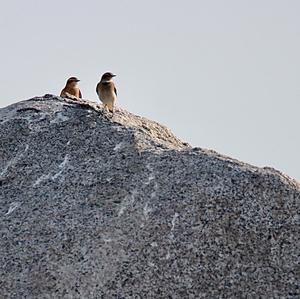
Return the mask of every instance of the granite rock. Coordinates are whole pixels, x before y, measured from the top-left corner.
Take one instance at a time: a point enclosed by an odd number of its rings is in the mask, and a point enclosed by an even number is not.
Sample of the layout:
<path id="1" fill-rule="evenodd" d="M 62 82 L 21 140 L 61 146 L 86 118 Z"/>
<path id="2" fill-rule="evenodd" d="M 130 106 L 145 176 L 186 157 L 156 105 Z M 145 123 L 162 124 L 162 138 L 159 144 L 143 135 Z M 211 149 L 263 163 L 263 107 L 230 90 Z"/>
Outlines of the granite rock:
<path id="1" fill-rule="evenodd" d="M 299 213 L 300 187 L 299 183 L 273 168 L 259 168 L 219 154 L 214 151 L 192 147 L 178 139 L 164 126 L 120 109 L 113 115 L 104 111 L 101 106 L 84 101 L 78 102 L 49 95 L 14 104 L 0 110 L 0 298 L 174 298 L 300 298 L 299 279 Z"/>

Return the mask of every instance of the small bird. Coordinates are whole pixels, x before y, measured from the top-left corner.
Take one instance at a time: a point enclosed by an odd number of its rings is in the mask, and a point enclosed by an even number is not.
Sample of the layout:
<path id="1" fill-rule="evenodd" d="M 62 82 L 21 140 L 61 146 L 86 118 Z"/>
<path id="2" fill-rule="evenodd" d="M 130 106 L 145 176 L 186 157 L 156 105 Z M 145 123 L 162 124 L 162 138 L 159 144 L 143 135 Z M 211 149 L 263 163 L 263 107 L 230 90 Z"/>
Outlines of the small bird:
<path id="1" fill-rule="evenodd" d="M 78 78 L 74 77 L 71 77 L 67 80 L 66 85 L 62 91 L 61 92 L 60 96 L 63 97 L 78 98 L 76 99 L 82 98 L 82 95 L 77 83 L 80 81 Z"/>
<path id="2" fill-rule="evenodd" d="M 105 109 L 113 113 L 114 111 L 114 106 L 117 99 L 117 90 L 114 83 L 112 79 L 117 76 L 110 72 L 105 72 L 107 73 L 104 73 L 99 83 L 97 84 L 96 89 L 96 94 L 97 92 L 99 98 L 102 102 L 104 106 Z"/>

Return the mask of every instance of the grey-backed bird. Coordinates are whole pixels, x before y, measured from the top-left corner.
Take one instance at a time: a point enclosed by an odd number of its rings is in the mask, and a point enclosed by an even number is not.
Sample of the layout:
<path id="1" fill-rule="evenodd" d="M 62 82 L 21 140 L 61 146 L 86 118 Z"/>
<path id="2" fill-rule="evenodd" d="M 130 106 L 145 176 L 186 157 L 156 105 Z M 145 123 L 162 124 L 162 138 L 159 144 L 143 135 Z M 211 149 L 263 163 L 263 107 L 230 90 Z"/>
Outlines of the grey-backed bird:
<path id="1" fill-rule="evenodd" d="M 63 97 L 69 97 L 74 98 L 72 97 L 79 99 L 77 98 L 82 98 L 82 95 L 80 90 L 78 86 L 79 79 L 75 77 L 71 77 L 67 80 L 66 85 L 62 91 L 61 92 L 60 96 Z"/>
<path id="2" fill-rule="evenodd" d="M 114 106 L 117 99 L 117 91 L 114 83 L 112 79 L 117 76 L 110 72 L 107 72 L 102 75 L 100 82 L 99 82 L 96 87 L 96 91 L 100 100 L 101 100 L 103 104 L 105 109 L 113 113 L 114 111 Z"/>

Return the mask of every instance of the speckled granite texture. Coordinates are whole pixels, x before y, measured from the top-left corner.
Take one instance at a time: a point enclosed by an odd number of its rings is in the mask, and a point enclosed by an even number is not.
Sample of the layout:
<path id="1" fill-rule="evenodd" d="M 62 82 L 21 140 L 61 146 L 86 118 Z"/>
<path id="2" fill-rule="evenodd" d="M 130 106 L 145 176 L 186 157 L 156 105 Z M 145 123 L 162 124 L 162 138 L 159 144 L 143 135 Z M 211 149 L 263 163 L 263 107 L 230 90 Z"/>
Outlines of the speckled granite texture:
<path id="1" fill-rule="evenodd" d="M 118 109 L 113 117 L 94 104 L 77 103 L 48 95 L 18 103 L 0 110 L 0 294 L 0 298 L 85 298 L 89 299 L 114 298 L 300 298 L 299 281 L 299 212 L 300 184 L 272 168 L 258 168 L 221 155 L 213 151 L 192 147 L 180 141 L 164 126 Z"/>

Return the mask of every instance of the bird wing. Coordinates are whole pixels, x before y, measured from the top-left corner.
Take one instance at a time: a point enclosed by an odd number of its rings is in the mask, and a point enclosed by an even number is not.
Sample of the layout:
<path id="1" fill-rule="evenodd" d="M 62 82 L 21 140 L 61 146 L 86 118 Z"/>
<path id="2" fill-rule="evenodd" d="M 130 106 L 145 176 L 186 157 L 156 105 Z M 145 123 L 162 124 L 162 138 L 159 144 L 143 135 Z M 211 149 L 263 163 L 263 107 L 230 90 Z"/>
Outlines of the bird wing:
<path id="1" fill-rule="evenodd" d="M 82 98 L 82 94 L 80 90 L 79 91 L 79 98 Z"/>
<path id="2" fill-rule="evenodd" d="M 100 82 L 99 82 L 96 87 L 96 93 L 99 95 L 98 91 L 100 87 Z"/>
<path id="3" fill-rule="evenodd" d="M 65 96 L 65 92 L 66 92 L 65 88 L 61 91 L 60 96 L 60 97 L 64 97 Z"/>
<path id="4" fill-rule="evenodd" d="M 117 91 L 116 87 L 114 87 L 114 91 L 117 97 Z"/>

